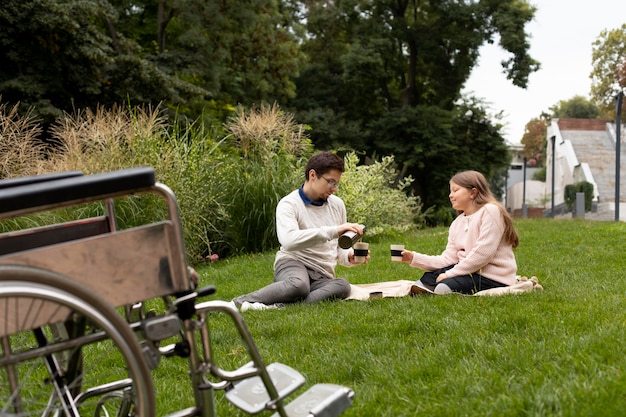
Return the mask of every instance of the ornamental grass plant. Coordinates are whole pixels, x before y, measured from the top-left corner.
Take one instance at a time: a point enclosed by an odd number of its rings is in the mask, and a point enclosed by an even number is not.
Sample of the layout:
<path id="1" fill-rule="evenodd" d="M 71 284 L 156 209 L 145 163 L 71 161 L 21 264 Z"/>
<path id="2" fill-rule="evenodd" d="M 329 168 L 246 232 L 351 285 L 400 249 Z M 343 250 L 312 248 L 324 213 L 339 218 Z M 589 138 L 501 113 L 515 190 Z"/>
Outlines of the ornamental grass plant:
<path id="1" fill-rule="evenodd" d="M 37 136 L 41 133 L 41 126 L 28 116 L 19 116 L 18 111 L 19 105 L 10 106 L 6 103 L 0 103 L 0 178 L 23 176 L 31 175 L 38 172 L 42 161 L 41 156 L 44 150 L 42 144 L 36 140 Z"/>
<path id="2" fill-rule="evenodd" d="M 41 129 L 36 120 L 18 115 L 15 110 L 0 104 L 0 158 L 3 162 L 0 178 L 9 178 L 53 172 L 82 171 L 85 175 L 139 166 L 152 166 L 155 170 L 157 180 L 169 186 L 175 193 L 180 207 L 189 258 L 192 263 L 201 262 L 204 255 L 212 251 L 208 235 L 219 236 L 215 222 L 220 213 L 223 188 L 217 179 L 224 164 L 220 159 L 218 133 L 206 130 L 202 125 L 169 123 L 159 108 L 128 108 L 120 107 L 79 110 L 56 121 L 50 130 L 49 143 L 45 146 L 37 136 Z M 157 197 L 145 195 L 137 198 L 128 198 L 116 202 L 119 226 L 123 228 L 163 218 L 167 208 Z M 60 210 L 35 215 L 30 218 L 1 222 L 0 231 L 20 227 L 20 221 L 26 221 L 30 226 L 55 223 L 103 213 L 102 206 L 95 204 L 75 210 Z"/>
<path id="3" fill-rule="evenodd" d="M 239 106 L 222 128 L 210 127 L 199 122 L 169 120 L 160 108 L 122 107 L 83 109 L 59 118 L 49 130 L 49 143 L 44 145 L 39 138 L 42 129 L 35 119 L 18 115 L 16 109 L 0 104 L 0 179 L 65 171 L 81 171 L 86 175 L 139 166 L 149 166 L 155 169 L 157 180 L 171 188 L 176 195 L 180 209 L 188 258 L 192 265 L 203 264 L 204 259 L 264 251 L 276 247 L 275 222 L 275 208 L 280 199 L 304 182 L 304 168 L 308 159 L 315 151 L 306 133 L 306 127 L 295 122 L 293 116 L 283 111 L 276 105 L 247 109 Z M 349 204 L 349 221 L 366 223 L 373 235 L 378 230 L 405 230 L 423 222 L 420 205 L 417 199 L 406 195 L 407 179 L 401 179 L 399 188 L 390 186 L 396 175 L 392 156 L 365 166 L 357 166 L 356 154 L 348 153 L 346 158 L 348 186 L 341 193 Z M 124 228 L 147 223 L 165 217 L 166 207 L 155 195 L 142 195 L 116 201 L 119 227 Z M 104 209 L 101 204 L 93 204 L 74 210 L 59 210 L 31 216 L 27 218 L 0 222 L 0 231 L 14 230 L 27 224 L 31 226 L 55 223 L 102 214 Z"/>
<path id="4" fill-rule="evenodd" d="M 625 305 L 626 285 L 623 250 L 626 227 L 625 223 L 543 219 L 515 219 L 521 242 L 516 254 L 520 275 L 536 276 L 545 289 L 531 293 L 491 297 L 421 295 L 413 297 L 329 302 L 312 305 L 293 305 L 281 310 L 247 311 L 244 317 L 266 362 L 282 362 L 302 372 L 307 379 L 305 388 L 315 383 L 328 382 L 350 386 L 356 393 L 354 404 L 344 415 L 364 417 L 435 416 L 621 416 L 626 405 Z M 377 236 L 369 240 L 372 256 L 370 264 L 351 268 L 338 267 L 338 275 L 357 283 L 419 278 L 422 271 L 389 261 L 389 244 L 402 242 L 409 249 L 435 254 L 444 250 L 447 228 L 433 228 L 392 236 Z M 202 284 L 215 284 L 218 290 L 214 298 L 229 300 L 235 296 L 264 286 L 272 280 L 273 252 L 238 257 L 218 262 L 200 270 Z M 236 337 L 228 337 L 228 325 L 217 319 L 214 324 L 216 348 L 225 364 L 245 361 L 244 349 L 236 347 Z M 158 387 L 167 391 L 173 387 L 185 397 L 183 368 L 175 372 L 172 363 L 163 362 L 155 376 Z M 217 393 L 219 415 L 244 416 Z M 170 403 L 175 396 L 168 395 L 159 401 Z"/>

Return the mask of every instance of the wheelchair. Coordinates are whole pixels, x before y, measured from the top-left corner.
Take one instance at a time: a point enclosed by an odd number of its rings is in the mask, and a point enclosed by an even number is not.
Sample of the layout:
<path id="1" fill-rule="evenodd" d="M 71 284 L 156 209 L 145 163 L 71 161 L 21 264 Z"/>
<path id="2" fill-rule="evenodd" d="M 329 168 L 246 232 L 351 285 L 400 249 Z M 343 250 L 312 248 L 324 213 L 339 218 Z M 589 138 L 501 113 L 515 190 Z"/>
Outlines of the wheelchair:
<path id="1" fill-rule="evenodd" d="M 319 382 L 302 393 L 297 392 L 307 381 L 298 371 L 282 363 L 265 363 L 242 316 L 232 303 L 219 300 L 201 301 L 216 291 L 213 286 L 198 288 L 196 272 L 187 264 L 179 210 L 175 195 L 166 185 L 158 182 L 151 166 L 127 169 L 91 175 L 76 171 L 0 180 L 0 221 L 22 219 L 21 226 L 0 234 L 0 416 L 72 416 L 116 417 L 164 415 L 156 407 L 153 371 L 160 366 L 162 358 L 180 357 L 188 363 L 189 388 L 194 398 L 186 408 L 167 414 L 172 417 L 198 416 L 217 417 L 216 404 L 218 395 L 249 415 L 265 412 L 282 417 L 338 417 L 352 405 L 355 393 L 349 387 Z M 250 361 L 233 369 L 220 368 L 214 351 L 211 318 L 218 313 L 227 316 Z M 119 228 L 115 202 L 143 194 L 152 195 L 163 201 L 167 215 L 157 221 L 125 228 Z M 29 216 L 61 209 L 72 209 L 95 203 L 103 208 L 99 214 L 46 225 L 28 226 Z M 147 311 L 144 304 L 151 300 L 163 301 L 162 312 Z"/>

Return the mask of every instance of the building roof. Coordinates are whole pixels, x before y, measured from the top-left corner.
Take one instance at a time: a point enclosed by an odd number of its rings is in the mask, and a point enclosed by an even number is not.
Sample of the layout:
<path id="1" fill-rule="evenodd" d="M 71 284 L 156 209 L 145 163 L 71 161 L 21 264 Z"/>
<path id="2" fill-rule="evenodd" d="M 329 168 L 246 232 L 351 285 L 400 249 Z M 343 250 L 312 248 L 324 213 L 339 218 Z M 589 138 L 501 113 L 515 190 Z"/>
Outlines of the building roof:
<path id="1" fill-rule="evenodd" d="M 556 120 L 560 131 L 605 131 L 607 123 L 613 122 L 612 120 L 590 119 L 564 118 L 560 118 Z"/>

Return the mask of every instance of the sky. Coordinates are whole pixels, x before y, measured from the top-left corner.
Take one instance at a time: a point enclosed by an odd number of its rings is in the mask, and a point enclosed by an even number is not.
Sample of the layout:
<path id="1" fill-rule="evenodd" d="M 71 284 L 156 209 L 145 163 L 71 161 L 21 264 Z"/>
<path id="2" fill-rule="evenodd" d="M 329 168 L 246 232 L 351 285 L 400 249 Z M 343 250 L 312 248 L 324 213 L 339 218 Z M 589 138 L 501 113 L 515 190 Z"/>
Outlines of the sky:
<path id="1" fill-rule="evenodd" d="M 519 144 L 523 135 L 525 124 L 562 100 L 568 100 L 577 95 L 589 98 L 591 83 L 589 76 L 592 70 L 591 60 L 592 44 L 604 29 L 619 29 L 626 21 L 626 3 L 622 0 L 531 0 L 530 3 L 537 7 L 534 20 L 527 24 L 526 31 L 530 36 L 530 56 L 541 63 L 541 69 L 530 75 L 527 89 L 522 89 L 513 85 L 502 72 L 500 62 L 507 58 L 507 54 L 497 44 L 483 46 L 480 51 L 479 64 L 474 69 L 463 91 L 483 99 L 492 114 L 503 111 L 504 137 L 510 144 Z"/>

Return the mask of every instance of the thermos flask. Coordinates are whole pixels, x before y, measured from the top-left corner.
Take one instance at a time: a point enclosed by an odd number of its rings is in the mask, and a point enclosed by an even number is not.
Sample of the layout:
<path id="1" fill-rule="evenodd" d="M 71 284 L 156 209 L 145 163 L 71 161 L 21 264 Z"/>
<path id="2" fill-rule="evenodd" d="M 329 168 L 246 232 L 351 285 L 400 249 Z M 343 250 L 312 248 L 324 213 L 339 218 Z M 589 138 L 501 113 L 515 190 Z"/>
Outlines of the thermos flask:
<path id="1" fill-rule="evenodd" d="M 352 231 L 348 231 L 343 234 L 339 237 L 338 242 L 339 246 L 344 249 L 347 249 L 353 246 L 353 244 L 360 240 L 361 239 L 363 235 Z M 365 226 L 363 229 L 363 233 L 365 233 Z"/>

